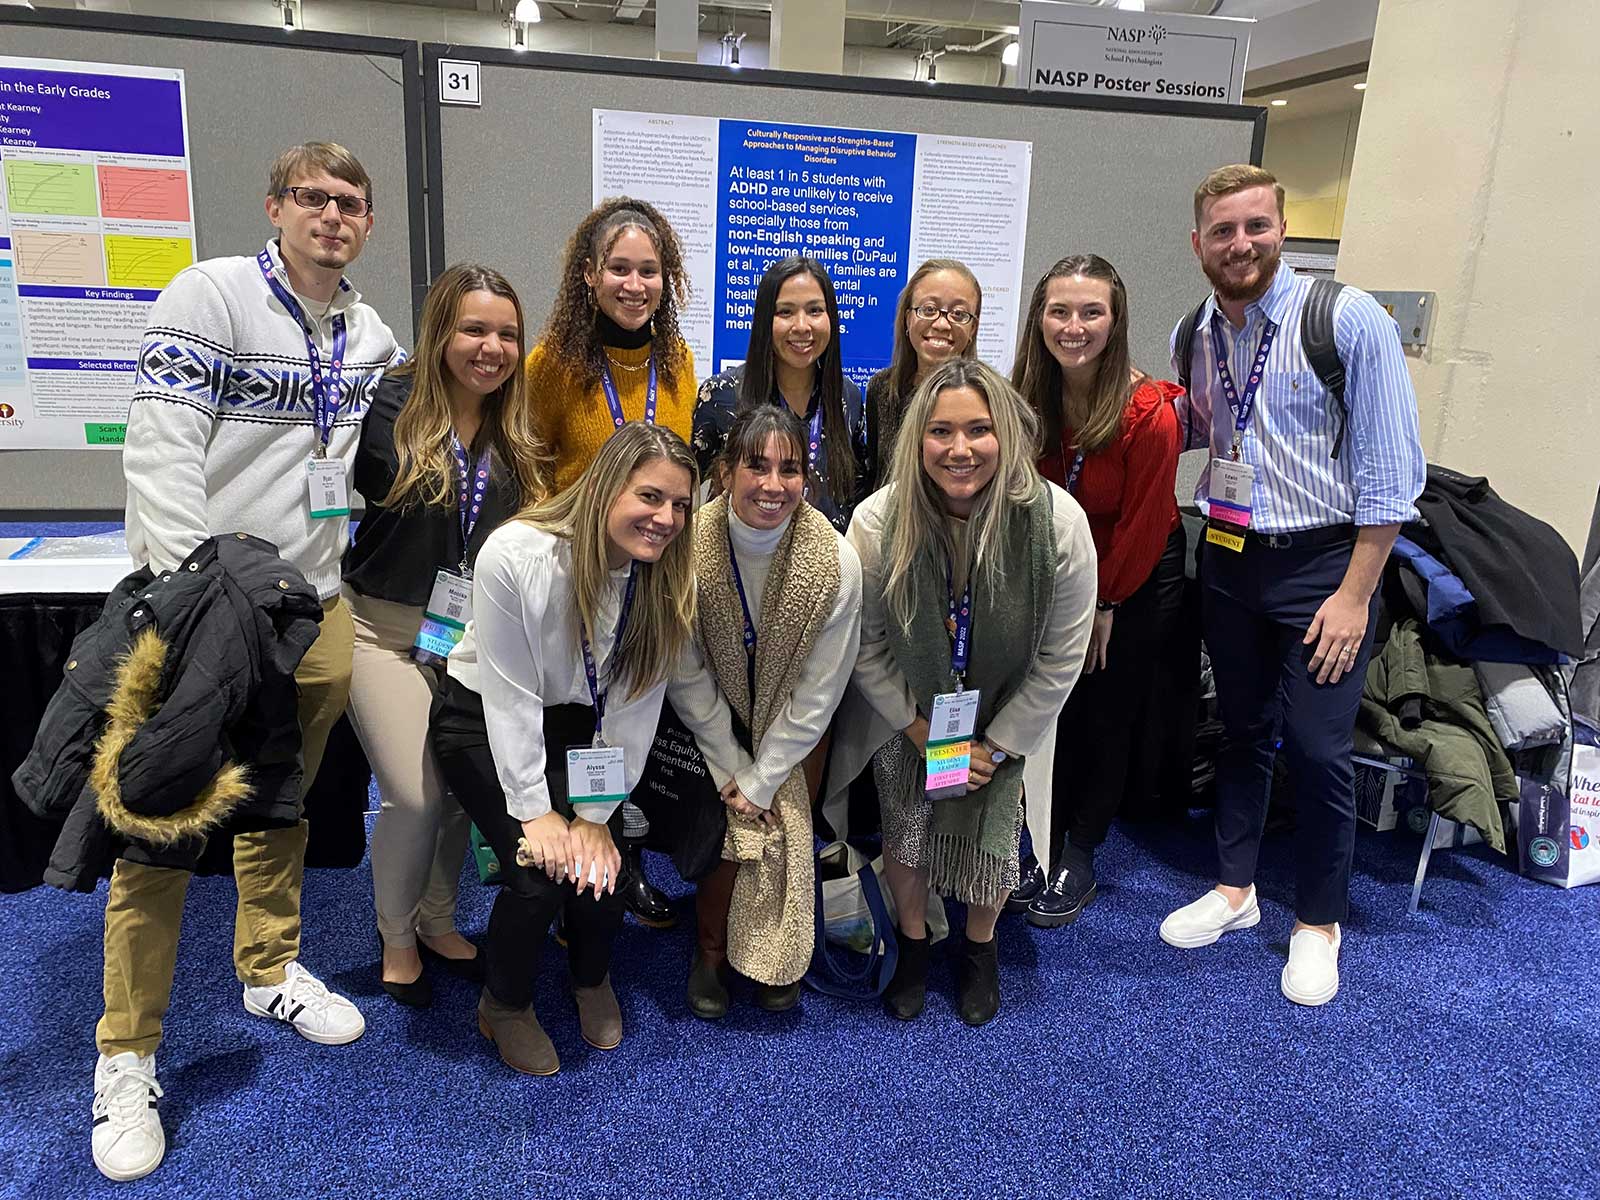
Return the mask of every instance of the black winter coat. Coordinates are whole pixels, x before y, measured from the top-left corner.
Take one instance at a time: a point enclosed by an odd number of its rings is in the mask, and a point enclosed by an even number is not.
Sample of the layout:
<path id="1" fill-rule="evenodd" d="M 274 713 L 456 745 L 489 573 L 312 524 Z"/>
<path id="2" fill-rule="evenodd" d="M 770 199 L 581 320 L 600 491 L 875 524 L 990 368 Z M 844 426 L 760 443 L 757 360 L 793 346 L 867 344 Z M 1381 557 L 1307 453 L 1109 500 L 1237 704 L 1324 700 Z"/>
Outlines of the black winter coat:
<path id="1" fill-rule="evenodd" d="M 301 749 L 295 669 L 316 638 L 323 610 L 317 593 L 269 542 L 241 533 L 215 535 L 199 545 L 175 571 L 157 576 L 143 567 L 114 588 L 100 618 L 74 640 L 62 684 L 45 711 L 32 750 L 11 779 L 18 796 L 39 817 L 65 821 L 44 880 L 68 890 L 90 891 L 112 857 L 193 870 L 209 835 L 293 824 L 301 810 Z"/>

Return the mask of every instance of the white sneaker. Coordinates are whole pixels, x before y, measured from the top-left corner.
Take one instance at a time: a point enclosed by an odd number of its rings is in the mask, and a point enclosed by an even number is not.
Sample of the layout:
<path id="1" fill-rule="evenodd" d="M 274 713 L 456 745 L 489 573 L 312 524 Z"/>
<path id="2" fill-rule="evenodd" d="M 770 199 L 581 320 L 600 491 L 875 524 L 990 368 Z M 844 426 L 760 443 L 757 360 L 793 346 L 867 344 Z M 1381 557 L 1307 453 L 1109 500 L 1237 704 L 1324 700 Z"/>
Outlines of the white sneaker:
<path id="1" fill-rule="evenodd" d="M 245 985 L 243 993 L 244 1008 L 254 1015 L 287 1021 L 304 1037 L 320 1044 L 335 1045 L 352 1042 L 363 1034 L 365 1027 L 363 1016 L 350 1000 L 331 991 L 319 980 L 295 960 L 286 965 L 286 977 L 281 985 L 256 987 Z"/>
<path id="2" fill-rule="evenodd" d="M 1183 949 L 1197 948 L 1213 944 L 1226 932 L 1256 926 L 1261 918 L 1253 884 L 1242 906 L 1235 911 L 1220 891 L 1212 890 L 1199 899 L 1170 913 L 1160 927 L 1160 937 L 1170 945 Z"/>
<path id="3" fill-rule="evenodd" d="M 164 1094 L 157 1081 L 154 1055 L 141 1057 L 131 1051 L 108 1057 L 100 1054 L 95 1068 L 92 1137 L 93 1161 L 102 1174 L 115 1181 L 132 1181 L 153 1172 L 165 1157 L 165 1139 L 157 1108 L 157 1098 Z"/>
<path id="4" fill-rule="evenodd" d="M 1314 929 L 1302 929 L 1291 938 L 1288 961 L 1281 974 L 1281 989 L 1284 996 L 1296 1004 L 1319 1007 L 1333 999 L 1339 987 L 1338 956 L 1342 940 L 1341 929 L 1336 922 L 1332 941 Z"/>

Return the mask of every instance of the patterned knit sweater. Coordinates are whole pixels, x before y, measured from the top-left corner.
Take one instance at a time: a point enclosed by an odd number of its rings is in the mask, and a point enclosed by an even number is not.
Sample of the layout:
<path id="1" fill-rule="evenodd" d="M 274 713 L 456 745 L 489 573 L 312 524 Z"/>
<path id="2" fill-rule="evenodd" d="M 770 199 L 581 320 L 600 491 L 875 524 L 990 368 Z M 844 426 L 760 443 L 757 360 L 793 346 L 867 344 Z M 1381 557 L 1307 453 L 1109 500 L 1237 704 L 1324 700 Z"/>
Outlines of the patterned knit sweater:
<path id="1" fill-rule="evenodd" d="M 273 543 L 325 600 L 339 592 L 341 555 L 349 540 L 348 518 L 309 518 L 306 464 L 316 443 L 308 353 L 302 328 L 267 287 L 254 256 L 210 259 L 181 271 L 154 303 L 140 350 L 123 454 L 127 493 L 127 540 L 133 560 L 169 572 L 211 534 L 243 531 Z M 338 409 L 327 455 L 353 462 L 365 408 L 384 371 L 404 358 L 389 328 L 346 282 L 326 313 L 311 313 L 324 362 L 330 358 L 332 318 L 342 313 L 348 326 Z M 275 241 L 267 246 L 279 280 L 289 288 Z"/>
<path id="2" fill-rule="evenodd" d="M 540 343 L 531 350 L 525 362 L 529 400 L 538 418 L 540 431 L 556 455 L 554 484 L 558 491 L 574 483 L 615 429 L 600 381 L 587 385 Z M 644 418 L 651 348 L 648 344 L 638 349 L 606 348 L 613 365 L 611 371 L 626 421 Z M 682 364 L 670 388 L 665 379 L 659 379 L 656 423 L 675 432 L 687 442 L 690 437 L 696 390 L 692 352 L 684 347 Z"/>

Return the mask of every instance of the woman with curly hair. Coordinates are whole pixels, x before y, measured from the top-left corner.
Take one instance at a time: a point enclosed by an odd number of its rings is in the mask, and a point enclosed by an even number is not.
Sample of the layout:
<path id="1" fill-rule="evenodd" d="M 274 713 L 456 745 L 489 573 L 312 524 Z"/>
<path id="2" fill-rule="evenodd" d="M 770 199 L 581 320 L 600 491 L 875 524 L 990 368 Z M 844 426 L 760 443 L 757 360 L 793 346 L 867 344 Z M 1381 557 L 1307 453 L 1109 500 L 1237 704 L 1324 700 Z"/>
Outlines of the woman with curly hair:
<path id="1" fill-rule="evenodd" d="M 526 361 L 527 392 L 543 439 L 554 454 L 554 485 L 558 491 L 576 481 L 618 426 L 637 419 L 669 429 L 687 442 L 696 398 L 693 357 L 680 333 L 678 313 L 688 297 L 689 285 L 679 239 L 663 215 L 651 204 L 624 196 L 604 200 L 582 220 L 566 245 L 559 288 L 549 320 Z M 677 921 L 665 897 L 647 881 L 640 855 L 650 825 L 632 803 L 624 805 L 624 876 L 621 887 L 627 908 L 643 923 L 656 928 L 669 928 Z"/>

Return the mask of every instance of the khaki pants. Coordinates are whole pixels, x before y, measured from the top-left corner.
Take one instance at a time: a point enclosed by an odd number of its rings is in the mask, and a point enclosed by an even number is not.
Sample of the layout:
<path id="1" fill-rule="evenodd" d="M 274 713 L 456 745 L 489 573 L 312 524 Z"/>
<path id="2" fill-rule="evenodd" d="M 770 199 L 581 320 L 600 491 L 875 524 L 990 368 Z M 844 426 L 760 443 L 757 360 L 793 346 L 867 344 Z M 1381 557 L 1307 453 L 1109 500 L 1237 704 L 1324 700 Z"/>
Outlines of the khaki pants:
<path id="1" fill-rule="evenodd" d="M 162 1022 L 170 1001 L 185 894 L 191 872 L 118 860 L 114 866 L 105 914 L 103 1014 L 96 1028 L 96 1044 L 106 1056 L 128 1051 L 144 1056 L 153 1053 L 161 1040 Z M 234 872 L 238 894 L 233 955 L 238 979 L 251 987 L 282 983 L 287 963 L 299 954 L 301 886 L 307 837 L 305 821 L 295 826 L 239 835 L 234 838 Z M 336 597 L 323 601 L 324 614 L 318 637 L 296 670 L 304 759 L 303 791 L 310 791 L 332 727 L 345 708 L 349 689 L 353 635 L 349 609 Z"/>
<path id="2" fill-rule="evenodd" d="M 418 931 L 432 938 L 453 933 L 458 886 L 469 836 L 470 820 L 442 781 L 429 739 L 429 718 L 436 685 L 434 672 L 411 661 L 410 650 L 422 618 L 422 609 L 364 596 L 347 589 L 343 597 L 353 619 L 354 641 L 349 718 L 377 779 L 382 805 L 371 835 L 370 852 L 377 923 L 386 946 L 414 947 Z"/>

